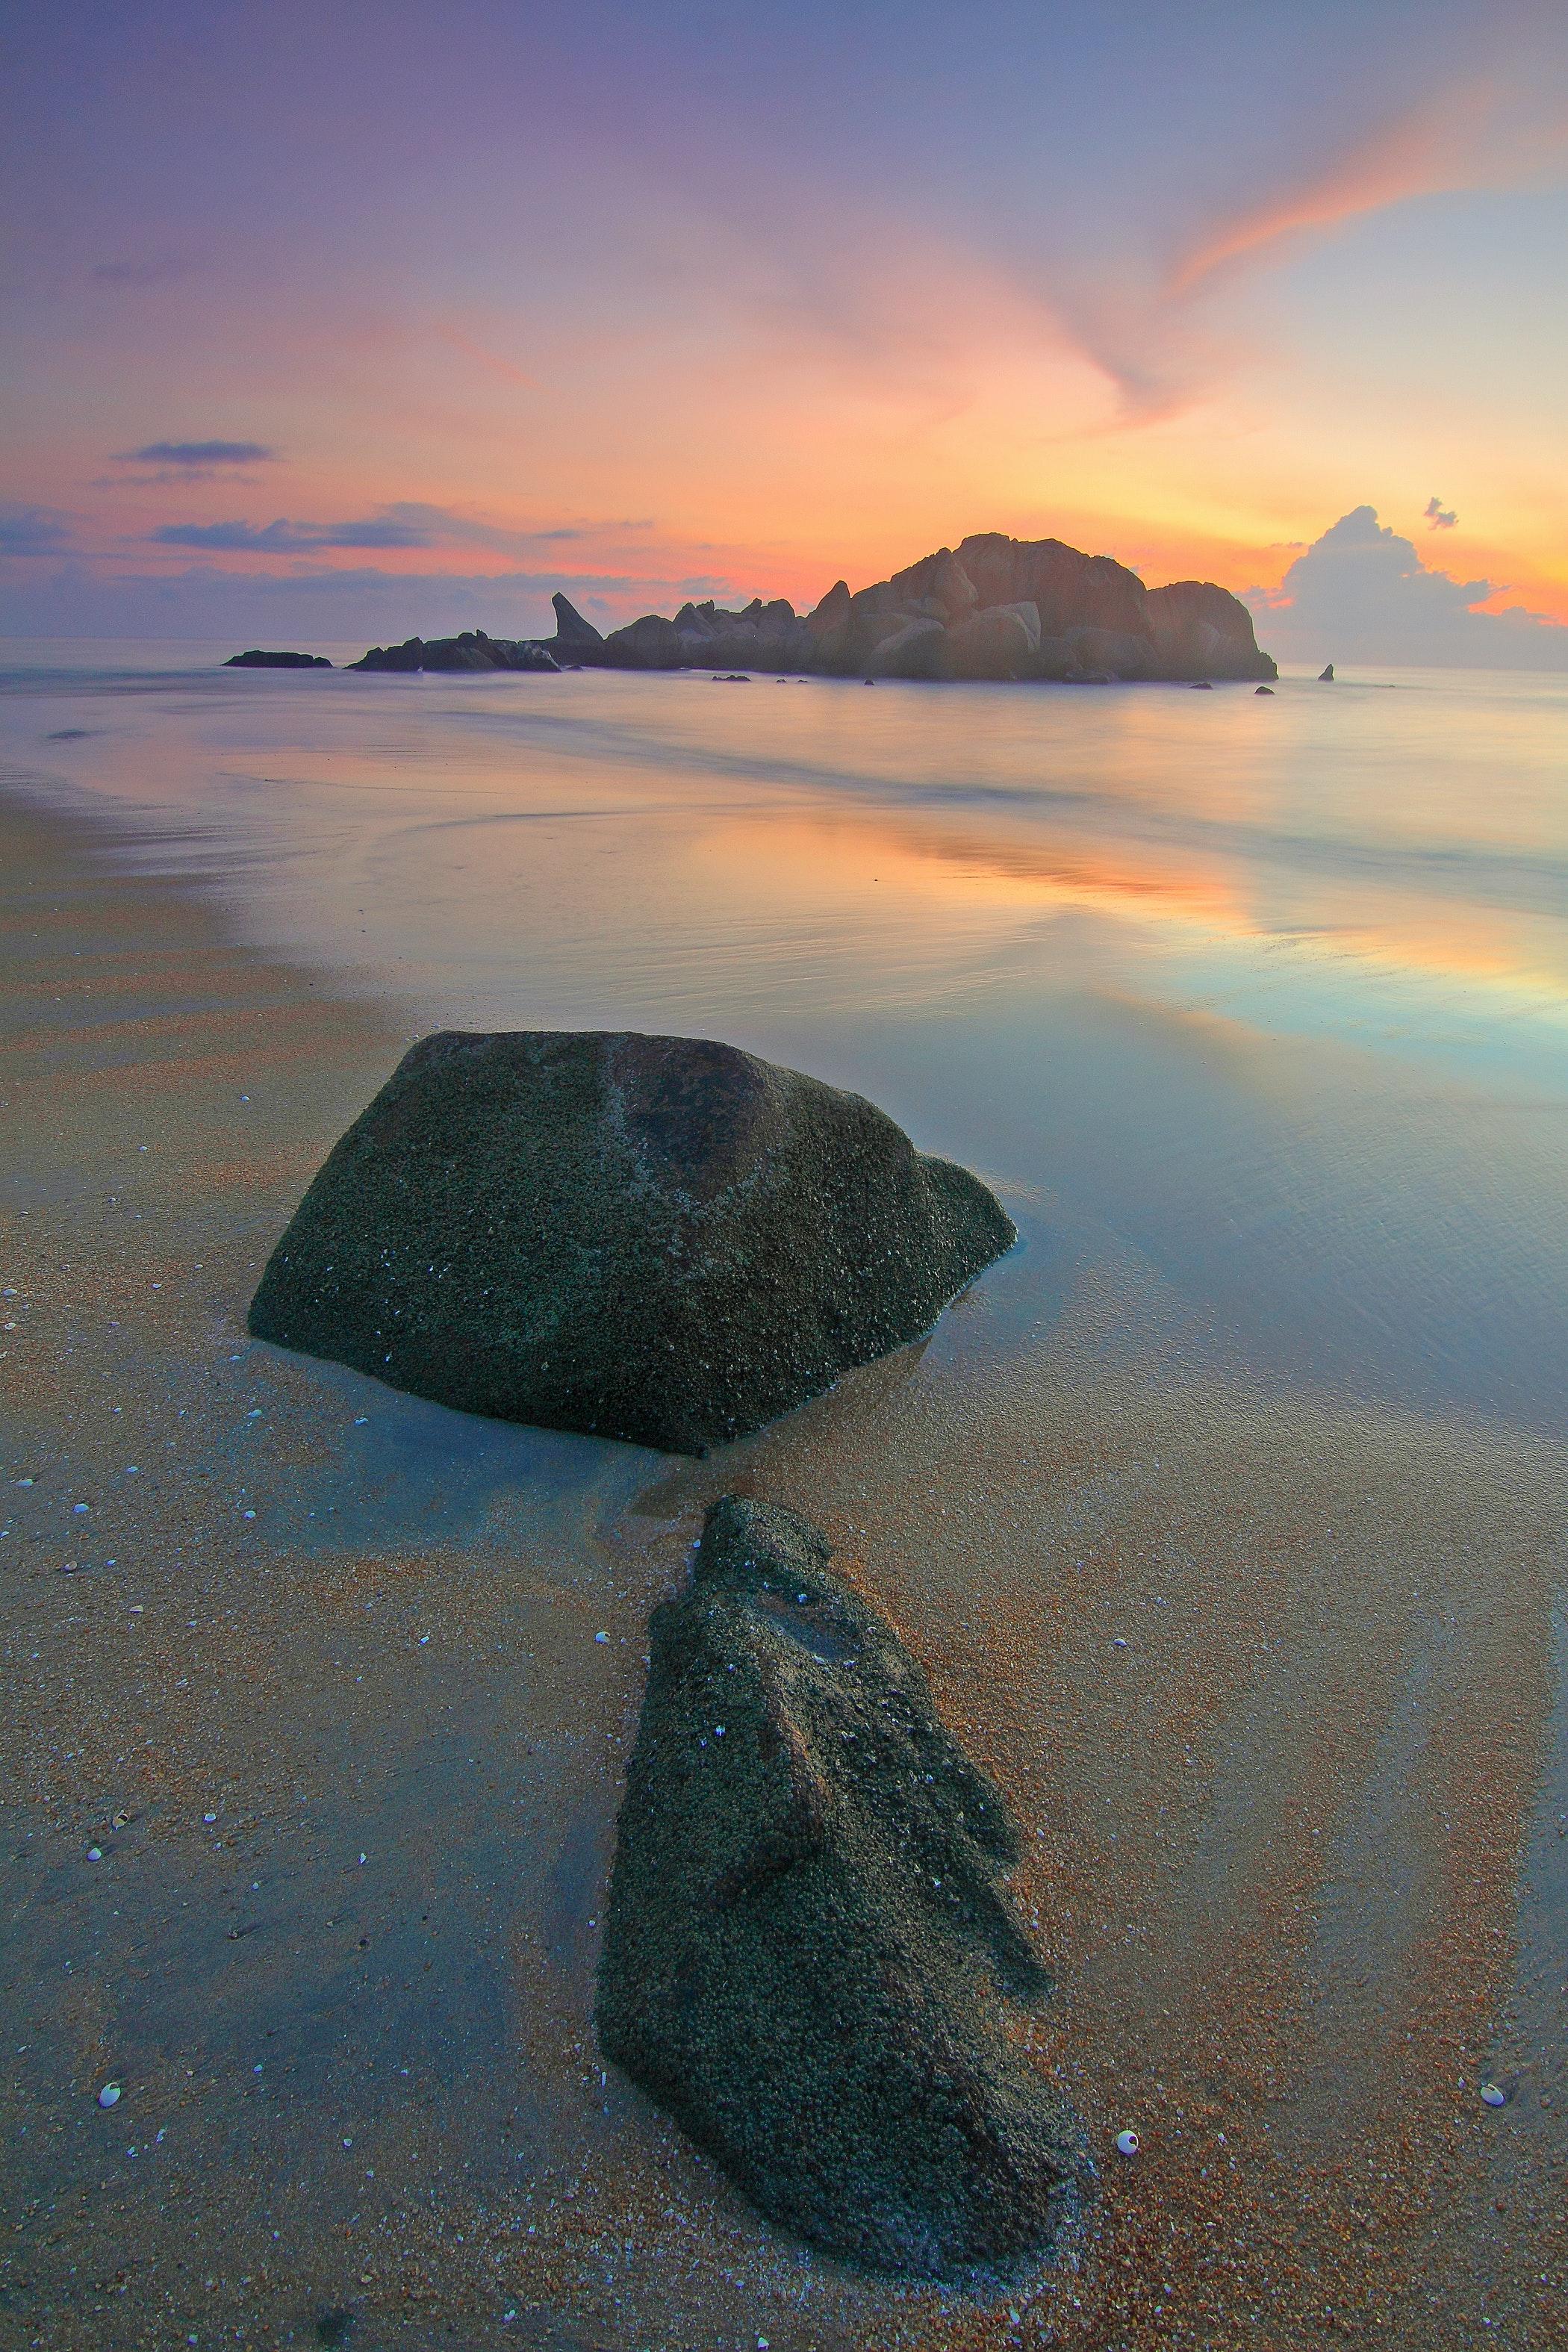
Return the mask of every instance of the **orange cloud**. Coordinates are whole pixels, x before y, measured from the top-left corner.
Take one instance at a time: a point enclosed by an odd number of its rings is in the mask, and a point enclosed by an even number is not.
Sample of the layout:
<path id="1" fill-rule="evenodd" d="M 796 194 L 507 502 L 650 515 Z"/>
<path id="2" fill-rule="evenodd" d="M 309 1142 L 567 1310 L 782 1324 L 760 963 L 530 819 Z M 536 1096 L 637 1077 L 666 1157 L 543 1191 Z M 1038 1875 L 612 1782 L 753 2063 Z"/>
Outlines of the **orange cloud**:
<path id="1" fill-rule="evenodd" d="M 1178 262 L 1169 280 L 1172 294 L 1186 297 L 1231 264 L 1245 262 L 1287 238 L 1332 227 L 1415 196 L 1487 185 L 1517 184 L 1561 149 L 1567 126 L 1561 115 L 1522 122 L 1497 88 L 1486 79 L 1456 84 L 1334 155 L 1321 167 L 1213 227 Z"/>

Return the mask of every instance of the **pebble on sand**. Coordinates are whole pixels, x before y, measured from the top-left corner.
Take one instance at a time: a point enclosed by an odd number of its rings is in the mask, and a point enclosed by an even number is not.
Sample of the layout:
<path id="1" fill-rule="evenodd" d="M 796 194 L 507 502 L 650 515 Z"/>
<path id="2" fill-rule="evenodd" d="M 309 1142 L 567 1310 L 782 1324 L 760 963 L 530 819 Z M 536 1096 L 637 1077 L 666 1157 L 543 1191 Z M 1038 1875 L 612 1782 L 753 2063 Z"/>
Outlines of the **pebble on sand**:
<path id="1" fill-rule="evenodd" d="M 1481 2084 L 1480 2095 L 1484 2104 L 1493 2108 L 1500 2108 L 1508 2104 L 1508 2093 L 1496 2084 L 1489 2082 Z"/>
<path id="2" fill-rule="evenodd" d="M 1133 2157 L 1139 2152 L 1141 2144 L 1139 2136 L 1135 2130 L 1125 2129 L 1118 2134 L 1115 2144 L 1118 2150 L 1124 2157 Z"/>
<path id="3" fill-rule="evenodd" d="M 106 2110 L 117 2105 L 121 2096 L 121 2088 L 118 2084 L 107 2083 L 100 2089 L 97 2095 L 100 2107 Z"/>

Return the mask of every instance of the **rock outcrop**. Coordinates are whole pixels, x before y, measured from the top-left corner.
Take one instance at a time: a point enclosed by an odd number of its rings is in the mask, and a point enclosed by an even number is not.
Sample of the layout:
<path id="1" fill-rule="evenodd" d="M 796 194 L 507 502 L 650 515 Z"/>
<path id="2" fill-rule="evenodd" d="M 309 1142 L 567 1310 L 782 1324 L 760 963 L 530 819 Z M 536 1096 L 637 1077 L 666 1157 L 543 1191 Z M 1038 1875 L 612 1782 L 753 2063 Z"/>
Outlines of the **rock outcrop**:
<path id="1" fill-rule="evenodd" d="M 620 1817 L 599 1974 L 596 2021 L 601 2050 L 649 2092 L 768 2216 L 832 2252 L 881 2269 L 950 2279 L 1005 2278 L 1046 2256 L 1092 2175 L 1076 2120 L 1010 2031 L 1048 1993 L 1049 1980 L 1000 1884 L 1018 1851 L 1002 1799 L 937 1719 L 924 1674 L 884 1621 L 832 1572 L 826 1539 L 793 1511 L 729 1496 L 710 1510 L 687 1591 L 653 1612 L 648 1682 Z"/>
<path id="2" fill-rule="evenodd" d="M 555 592 L 552 598 L 557 626 L 553 647 L 562 660 L 584 660 L 605 642 L 601 633 L 579 613 L 563 593 Z"/>
<path id="3" fill-rule="evenodd" d="M 709 669 L 937 680 L 1186 681 L 1273 679 L 1277 665 L 1256 646 L 1251 613 L 1237 598 L 1212 583 L 1184 582 L 1149 592 L 1135 573 L 1107 557 L 1091 557 L 1052 539 L 1026 542 L 988 532 L 973 535 L 853 594 L 842 580 L 805 616 L 783 598 L 731 609 L 689 601 L 671 619 L 649 613 L 605 636 L 557 592 L 555 638 L 519 644 L 473 632 L 456 638 L 374 650 L 351 667 L 382 669 L 590 667 L 647 670 Z"/>
<path id="4" fill-rule="evenodd" d="M 249 1311 L 256 1336 L 353 1365 L 399 1388 L 476 1412 L 700 1454 L 752 1430 L 929 1328 L 949 1299 L 1016 1237 L 987 1188 L 963 1168 L 917 1153 L 898 1126 L 865 1099 L 718 1043 L 634 1034 L 547 1033 L 436 1034 L 417 1045 L 328 1158 L 272 1255 Z"/>
<path id="5" fill-rule="evenodd" d="M 357 671 L 415 671 L 488 673 L 495 670 L 555 672 L 561 667 L 550 646 L 542 641 L 494 639 L 479 629 L 452 637 L 427 641 L 414 637 L 395 647 L 374 647 L 348 667 Z"/>
<path id="6" fill-rule="evenodd" d="M 273 651 L 251 649 L 228 658 L 224 666 L 254 668 L 289 669 L 333 668 L 330 659 L 293 651 Z"/>

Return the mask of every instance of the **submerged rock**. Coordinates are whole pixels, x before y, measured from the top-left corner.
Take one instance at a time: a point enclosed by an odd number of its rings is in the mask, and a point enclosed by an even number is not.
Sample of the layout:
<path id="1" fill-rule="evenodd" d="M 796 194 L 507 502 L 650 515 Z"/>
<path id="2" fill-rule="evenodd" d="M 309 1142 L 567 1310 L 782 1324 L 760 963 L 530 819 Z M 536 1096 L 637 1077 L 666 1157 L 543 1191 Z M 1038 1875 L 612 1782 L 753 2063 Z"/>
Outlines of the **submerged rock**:
<path id="1" fill-rule="evenodd" d="M 273 1255 L 249 1311 L 255 1335 L 354 1366 L 395 1386 L 469 1411 L 701 1454 L 827 1389 L 845 1369 L 884 1354 L 927 1330 L 950 1298 L 1016 1239 L 1013 1226 L 984 1185 L 961 1167 L 919 1154 L 894 1122 L 865 1099 L 715 1042 L 623 1033 L 437 1034 L 417 1045 L 326 1160 Z"/>
<path id="2" fill-rule="evenodd" d="M 687 1591 L 653 1612 L 647 1686 L 619 1822 L 598 1984 L 596 2022 L 602 2051 L 643 2085 L 769 2216 L 832 2252 L 879 2268 L 940 2277 L 1011 2274 L 1046 2253 L 1091 2175 L 1079 2126 L 1011 2032 L 1050 1984 L 1000 1884 L 1018 1850 L 1002 1800 L 935 1717 L 924 1673 L 880 1617 L 832 1574 L 824 1536 L 790 1510 L 729 1496 L 710 1511 Z"/>

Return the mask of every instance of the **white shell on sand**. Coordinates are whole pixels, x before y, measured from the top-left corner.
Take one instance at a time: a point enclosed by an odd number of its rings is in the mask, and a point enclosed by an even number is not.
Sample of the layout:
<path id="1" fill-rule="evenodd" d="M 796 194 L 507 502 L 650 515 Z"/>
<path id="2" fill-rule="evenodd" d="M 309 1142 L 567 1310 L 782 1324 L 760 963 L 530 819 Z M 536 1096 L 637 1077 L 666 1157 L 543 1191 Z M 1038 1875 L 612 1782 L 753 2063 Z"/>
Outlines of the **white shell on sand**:
<path id="1" fill-rule="evenodd" d="M 1489 2082 L 1481 2084 L 1480 2095 L 1483 2102 L 1490 2107 L 1500 2108 L 1508 2103 L 1507 2093 L 1497 2084 Z"/>
<path id="2" fill-rule="evenodd" d="M 109 2109 L 117 2105 L 121 2097 L 121 2087 L 116 2084 L 110 2083 L 103 2085 L 98 2095 L 98 2103 L 100 2108 Z"/>
<path id="3" fill-rule="evenodd" d="M 1139 2152 L 1141 2143 L 1138 2133 L 1130 2129 L 1125 2129 L 1118 2134 L 1115 2144 L 1119 2152 L 1125 2157 L 1132 2157 Z"/>

